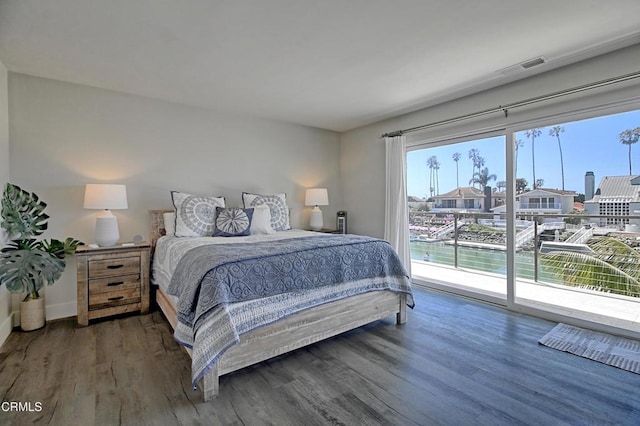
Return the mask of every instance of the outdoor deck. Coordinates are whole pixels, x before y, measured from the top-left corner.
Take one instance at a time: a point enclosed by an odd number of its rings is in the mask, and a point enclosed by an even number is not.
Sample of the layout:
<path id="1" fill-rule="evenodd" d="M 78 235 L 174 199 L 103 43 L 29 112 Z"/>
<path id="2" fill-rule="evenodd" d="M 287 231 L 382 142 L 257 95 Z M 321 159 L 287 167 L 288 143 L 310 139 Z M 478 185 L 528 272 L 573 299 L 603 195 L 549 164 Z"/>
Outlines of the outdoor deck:
<path id="1" fill-rule="evenodd" d="M 640 338 L 640 300 L 636 301 L 631 298 L 562 286 L 538 283 L 528 280 L 518 279 L 516 283 L 516 301 L 524 307 L 548 311 L 555 315 L 626 331 L 624 334 Z M 474 270 L 465 269 L 416 260 L 411 262 L 413 281 L 418 284 L 426 284 L 440 289 L 449 288 L 466 295 L 480 294 L 489 300 L 498 303 L 506 304 L 506 276 Z"/>

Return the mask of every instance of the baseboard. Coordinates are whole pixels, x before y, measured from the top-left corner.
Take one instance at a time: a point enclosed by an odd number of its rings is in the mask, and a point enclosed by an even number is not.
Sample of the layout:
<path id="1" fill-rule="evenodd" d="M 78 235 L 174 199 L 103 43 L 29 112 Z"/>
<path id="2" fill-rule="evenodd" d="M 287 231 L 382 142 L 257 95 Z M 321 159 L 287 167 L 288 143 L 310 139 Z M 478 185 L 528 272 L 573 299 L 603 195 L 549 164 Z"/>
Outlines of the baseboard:
<path id="1" fill-rule="evenodd" d="M 72 317 L 77 315 L 77 302 L 67 302 L 58 304 L 48 305 L 45 306 L 45 312 L 46 320 L 53 320 L 63 318 Z"/>
<path id="2" fill-rule="evenodd" d="M 1 323 L 0 324 L 0 346 L 2 346 L 10 334 L 13 328 L 13 313 L 10 313 L 6 319 Z"/>
<path id="3" fill-rule="evenodd" d="M 45 305 L 45 320 L 54 320 L 64 318 L 73 317 L 77 315 L 77 304 L 74 302 L 68 302 L 52 305 Z M 20 311 L 18 310 L 11 314 L 7 320 L 0 325 L 0 342 L 4 342 L 2 341 L 5 323 L 11 332 L 11 327 L 20 327 Z M 13 316 L 14 324 L 11 320 Z"/>

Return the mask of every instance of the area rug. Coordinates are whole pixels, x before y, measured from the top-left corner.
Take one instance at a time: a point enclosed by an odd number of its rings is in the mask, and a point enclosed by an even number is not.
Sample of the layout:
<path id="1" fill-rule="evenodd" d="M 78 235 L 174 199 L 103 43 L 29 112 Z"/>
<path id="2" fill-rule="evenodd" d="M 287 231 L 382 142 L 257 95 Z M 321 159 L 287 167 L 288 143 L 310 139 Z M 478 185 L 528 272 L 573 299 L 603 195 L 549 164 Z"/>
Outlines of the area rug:
<path id="1" fill-rule="evenodd" d="M 560 323 L 553 329 L 539 340 L 539 343 L 548 347 L 583 357 L 635 373 L 640 375 L 640 341 L 620 337 L 584 329 Z"/>

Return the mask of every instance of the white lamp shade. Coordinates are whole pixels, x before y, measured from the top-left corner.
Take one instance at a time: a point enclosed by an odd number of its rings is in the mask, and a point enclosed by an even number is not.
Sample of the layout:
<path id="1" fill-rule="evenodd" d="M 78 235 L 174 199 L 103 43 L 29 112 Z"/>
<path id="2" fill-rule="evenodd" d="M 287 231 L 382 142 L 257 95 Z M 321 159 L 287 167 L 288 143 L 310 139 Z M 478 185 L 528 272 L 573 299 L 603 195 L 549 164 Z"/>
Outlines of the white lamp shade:
<path id="1" fill-rule="evenodd" d="M 84 200 L 84 209 L 107 209 L 111 210 L 122 209 L 127 209 L 127 194 L 125 185 L 113 184 L 86 184 Z"/>
<path id="2" fill-rule="evenodd" d="M 328 193 L 326 188 L 311 188 L 306 190 L 305 203 L 306 206 L 315 206 L 328 205 Z"/>

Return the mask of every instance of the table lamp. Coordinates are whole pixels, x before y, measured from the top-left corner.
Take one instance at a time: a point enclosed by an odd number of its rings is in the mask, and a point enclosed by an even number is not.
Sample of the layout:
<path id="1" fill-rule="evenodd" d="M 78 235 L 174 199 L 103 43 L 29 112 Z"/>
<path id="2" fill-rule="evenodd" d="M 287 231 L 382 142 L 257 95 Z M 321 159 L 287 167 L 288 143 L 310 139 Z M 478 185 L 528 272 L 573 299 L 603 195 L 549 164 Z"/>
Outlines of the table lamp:
<path id="1" fill-rule="evenodd" d="M 109 210 L 122 209 L 127 209 L 127 197 L 125 185 L 111 184 L 86 184 L 84 200 L 84 209 L 101 209 L 105 211 L 96 218 L 95 235 L 95 239 L 97 244 L 102 247 L 107 247 L 114 246 L 120 239 L 117 219 Z"/>
<path id="2" fill-rule="evenodd" d="M 314 206 L 314 207 L 311 213 L 310 222 L 310 229 L 316 231 L 323 229 L 323 216 L 319 206 L 328 205 L 328 193 L 326 188 L 311 188 L 306 190 L 305 203 L 306 206 Z"/>

